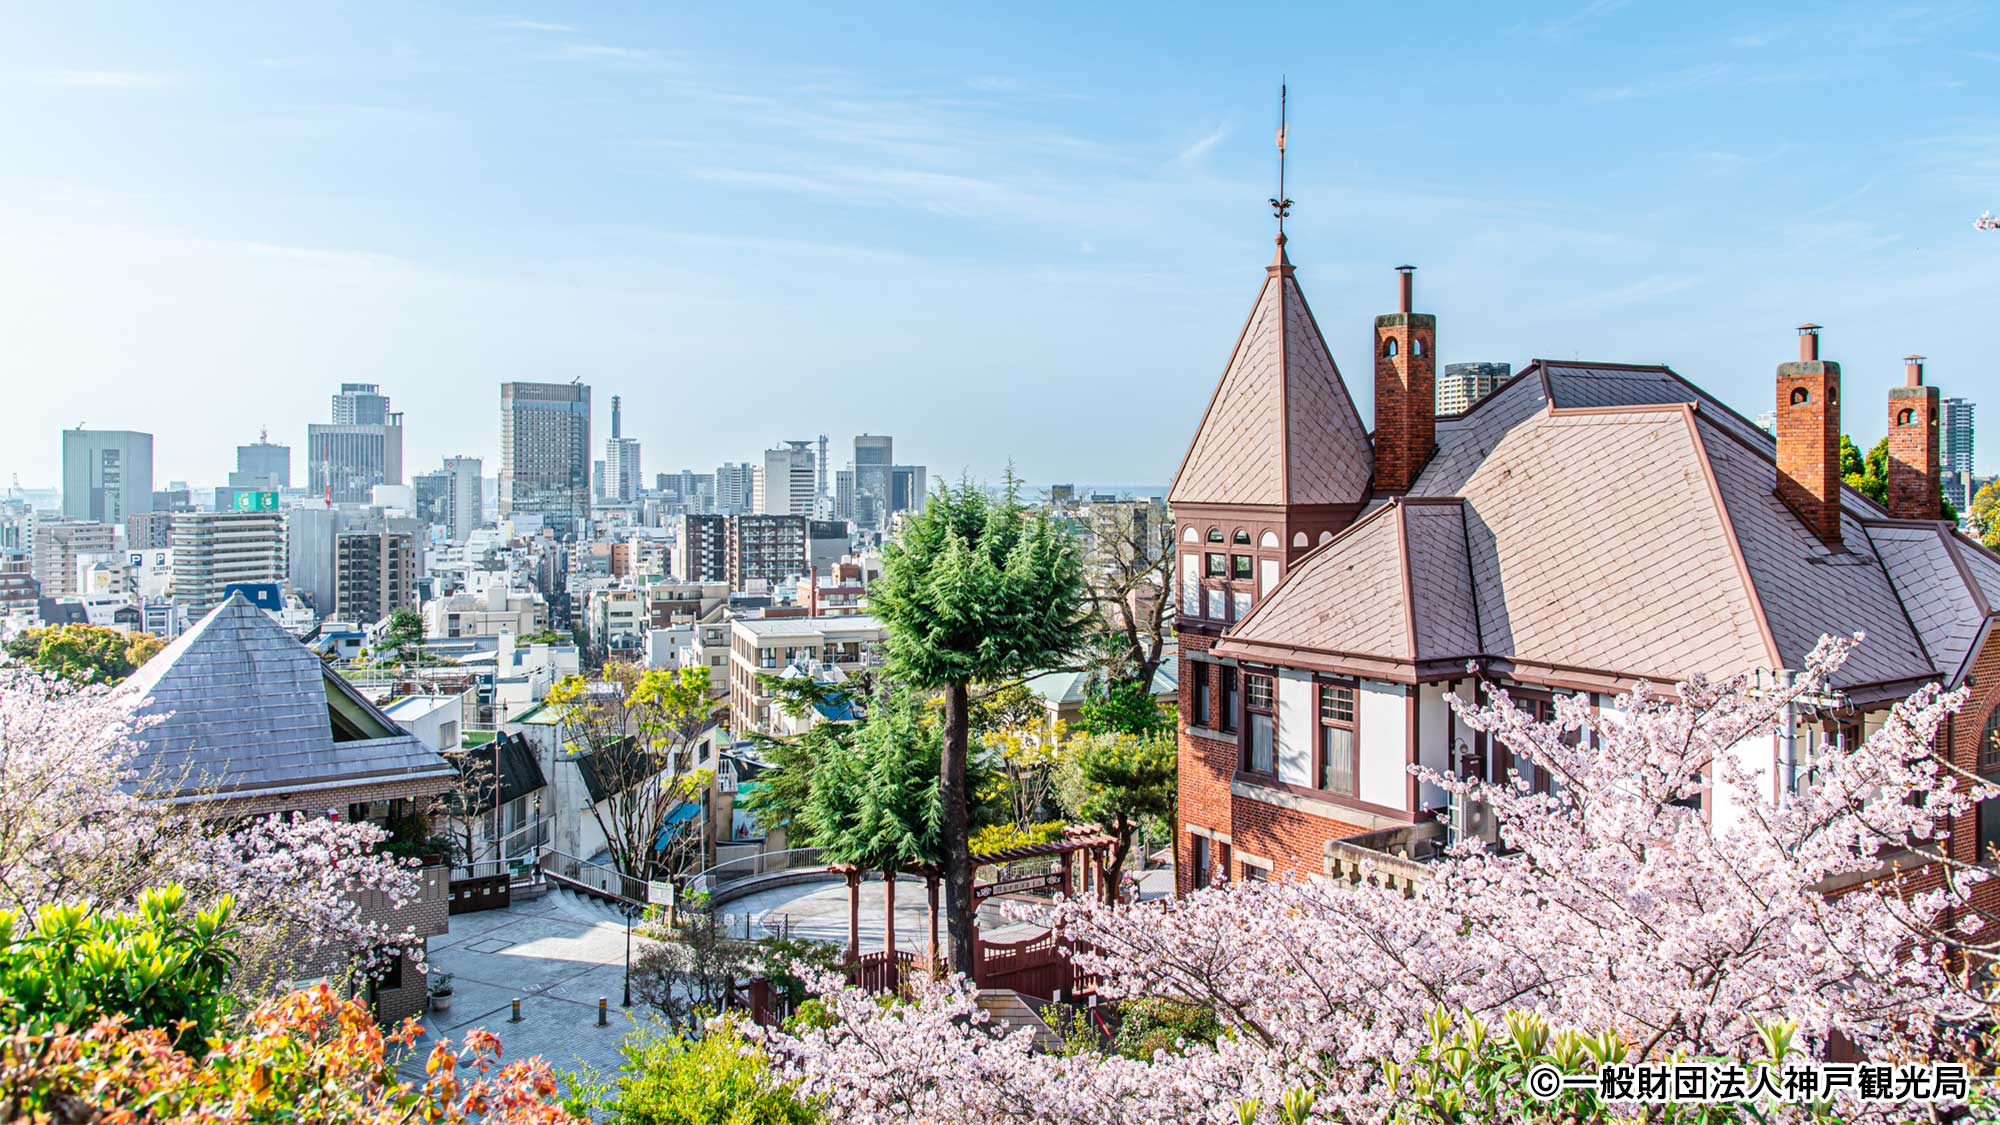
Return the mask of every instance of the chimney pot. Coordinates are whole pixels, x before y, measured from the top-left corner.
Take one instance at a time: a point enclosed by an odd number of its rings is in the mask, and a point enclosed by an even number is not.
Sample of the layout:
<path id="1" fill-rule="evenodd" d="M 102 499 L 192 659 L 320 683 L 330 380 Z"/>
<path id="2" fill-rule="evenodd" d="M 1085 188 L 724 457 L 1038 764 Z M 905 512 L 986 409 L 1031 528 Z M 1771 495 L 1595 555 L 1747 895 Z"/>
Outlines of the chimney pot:
<path id="1" fill-rule="evenodd" d="M 1799 325 L 1799 358 L 1803 363 L 1819 360 L 1819 334 L 1822 326 L 1810 323 Z"/>
<path id="2" fill-rule="evenodd" d="M 1413 273 L 1416 267 L 1409 265 L 1402 265 L 1395 268 L 1400 276 L 1400 289 L 1399 312 L 1406 314 L 1411 313 L 1413 309 Z"/>
<path id="3" fill-rule="evenodd" d="M 1913 354 L 1905 357 L 1906 375 L 1906 386 L 1915 387 L 1924 385 L 1923 378 L 1923 367 L 1925 356 Z"/>

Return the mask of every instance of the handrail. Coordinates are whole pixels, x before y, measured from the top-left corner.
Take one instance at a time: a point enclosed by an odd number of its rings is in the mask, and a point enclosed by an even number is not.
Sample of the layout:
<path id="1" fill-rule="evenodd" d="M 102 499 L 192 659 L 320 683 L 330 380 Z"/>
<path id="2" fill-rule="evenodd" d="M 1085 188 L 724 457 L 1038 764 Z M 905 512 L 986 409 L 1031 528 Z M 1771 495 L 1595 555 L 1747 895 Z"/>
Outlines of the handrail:
<path id="1" fill-rule="evenodd" d="M 692 877 L 686 886 L 690 895 L 713 894 L 730 884 L 762 875 L 826 867 L 821 849 L 808 847 L 750 855 L 716 864 Z"/>

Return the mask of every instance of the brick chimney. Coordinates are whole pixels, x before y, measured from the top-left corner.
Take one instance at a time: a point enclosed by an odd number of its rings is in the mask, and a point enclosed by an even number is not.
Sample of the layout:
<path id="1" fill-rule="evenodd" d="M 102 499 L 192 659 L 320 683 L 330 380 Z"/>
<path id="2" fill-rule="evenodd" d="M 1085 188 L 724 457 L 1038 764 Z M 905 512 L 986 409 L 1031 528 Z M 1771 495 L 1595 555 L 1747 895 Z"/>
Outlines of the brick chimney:
<path id="1" fill-rule="evenodd" d="M 1435 316 L 1413 312 L 1413 265 L 1396 267 L 1400 277 L 1399 312 L 1375 318 L 1375 425 L 1374 438 L 1375 490 L 1386 493 L 1406 493 L 1435 448 Z"/>
<path id="2" fill-rule="evenodd" d="M 1777 494 L 1830 551 L 1843 551 L 1841 523 L 1839 364 L 1819 358 L 1819 325 L 1806 324 L 1799 327 L 1799 360 L 1778 365 L 1776 382 Z"/>
<path id="3" fill-rule="evenodd" d="M 1941 519 L 1939 431 L 1940 395 L 1937 387 L 1924 385 L 1923 356 L 1912 355 L 1905 358 L 1905 385 L 1890 389 L 1889 401 L 1887 505 L 1891 516 L 1904 519 L 1931 520 Z"/>

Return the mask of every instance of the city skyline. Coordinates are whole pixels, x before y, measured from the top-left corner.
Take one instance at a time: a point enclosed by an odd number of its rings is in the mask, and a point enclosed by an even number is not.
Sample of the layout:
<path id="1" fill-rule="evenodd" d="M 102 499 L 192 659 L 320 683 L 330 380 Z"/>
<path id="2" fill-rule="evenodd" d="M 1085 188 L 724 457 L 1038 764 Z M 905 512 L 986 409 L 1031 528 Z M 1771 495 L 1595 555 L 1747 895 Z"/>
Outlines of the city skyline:
<path id="1" fill-rule="evenodd" d="M 1276 79 L 1291 77 L 1291 251 L 1344 377 L 1365 390 L 1370 319 L 1394 306 L 1393 265 L 1416 262 L 1423 306 L 1444 318 L 1439 361 L 1526 363 L 1537 356 L 1667 363 L 1755 418 L 1795 323 L 1817 321 L 1861 402 L 1898 381 L 1901 355 L 1921 352 L 1946 396 L 1988 397 L 1993 241 L 1969 222 L 1992 203 L 1998 58 L 1956 45 L 1992 8 L 1835 9 L 1808 22 L 1592 2 L 1540 20 L 1464 7 L 1422 22 L 1370 11 L 1286 12 L 1282 51 L 1264 22 L 1173 12 L 1143 26 L 1077 11 L 1009 22 L 929 10 L 857 35 L 838 14 L 798 10 L 749 43 L 718 13 L 607 10 L 582 16 L 382 8 L 376 20 L 294 13 L 233 17 L 225 37 L 188 12 L 131 8 L 111 21 L 32 10 L 0 58 L 0 144 L 17 157 L 0 177 L 0 227 L 16 250 L 0 271 L 0 317 L 22 439 L 0 463 L 0 480 L 56 484 L 62 428 L 129 429 L 156 434 L 155 480 L 220 484 L 260 427 L 296 451 L 341 382 L 378 383 L 408 417 L 405 466 L 427 468 L 456 453 L 501 462 L 491 400 L 501 382 L 578 380 L 624 398 L 627 427 L 656 472 L 745 460 L 783 433 L 899 434 L 940 479 L 997 479 L 1010 460 L 1029 480 L 1167 481 L 1269 250 Z M 1842 422 L 1863 445 L 1883 434 L 1881 411 L 1856 409 Z M 1159 62 L 1200 58 L 1199 74 L 1162 79 Z M 713 405 L 702 427 L 685 426 L 689 403 Z M 2000 433 L 1980 437 L 1989 471 Z"/>

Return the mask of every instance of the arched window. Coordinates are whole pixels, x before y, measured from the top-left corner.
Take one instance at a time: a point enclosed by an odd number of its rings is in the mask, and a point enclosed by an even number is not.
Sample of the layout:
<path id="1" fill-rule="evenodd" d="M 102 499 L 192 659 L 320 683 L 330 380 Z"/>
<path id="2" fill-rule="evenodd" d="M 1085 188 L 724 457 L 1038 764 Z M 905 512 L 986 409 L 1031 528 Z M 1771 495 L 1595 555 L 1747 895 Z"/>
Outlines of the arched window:
<path id="1" fill-rule="evenodd" d="M 1304 547 L 1308 545 L 1308 538 L 1305 532 L 1301 531 L 1296 533 L 1293 538 L 1293 547 Z"/>
<path id="2" fill-rule="evenodd" d="M 1386 357 L 1393 357 L 1397 355 L 1398 351 L 1398 344 L 1396 339 L 1391 337 L 1384 343 L 1383 354 Z"/>
<path id="3" fill-rule="evenodd" d="M 1213 543 L 1220 543 L 1224 541 L 1223 532 L 1217 527 L 1212 527 L 1207 531 L 1206 540 Z"/>
<path id="4" fill-rule="evenodd" d="M 1413 356 L 1422 357 L 1425 353 L 1425 346 L 1422 338 L 1417 338 L 1413 340 L 1412 351 Z"/>
<path id="5" fill-rule="evenodd" d="M 1789 403 L 1796 405 L 1809 401 L 1809 393 L 1807 389 L 1803 387 L 1795 387 L 1791 393 Z"/>
<path id="6" fill-rule="evenodd" d="M 1996 708 L 1989 716 L 1985 724 L 1980 743 L 1978 762 L 1981 772 L 2000 768 L 2000 708 Z"/>
<path id="7" fill-rule="evenodd" d="M 1190 525 L 1184 529 L 1182 538 L 1185 542 L 1196 543 L 1200 541 L 1200 535 L 1196 528 Z"/>
<path id="8" fill-rule="evenodd" d="M 1233 532 L 1233 543 L 1249 545 L 1252 541 L 1250 533 L 1246 529 L 1238 528 Z"/>
<path id="9" fill-rule="evenodd" d="M 1275 532 L 1267 530 L 1262 533 L 1259 542 L 1259 546 L 1265 548 L 1277 548 L 1281 546 L 1281 541 Z"/>
<path id="10" fill-rule="evenodd" d="M 1332 540 L 1333 536 L 1331 532 L 1327 531 L 1323 531 L 1319 533 L 1317 543 L 1323 544 Z"/>
<path id="11" fill-rule="evenodd" d="M 1909 425 L 1913 420 L 1913 411 L 1909 409 L 1904 409 L 1899 413 L 1897 421 L 1899 425 Z"/>

